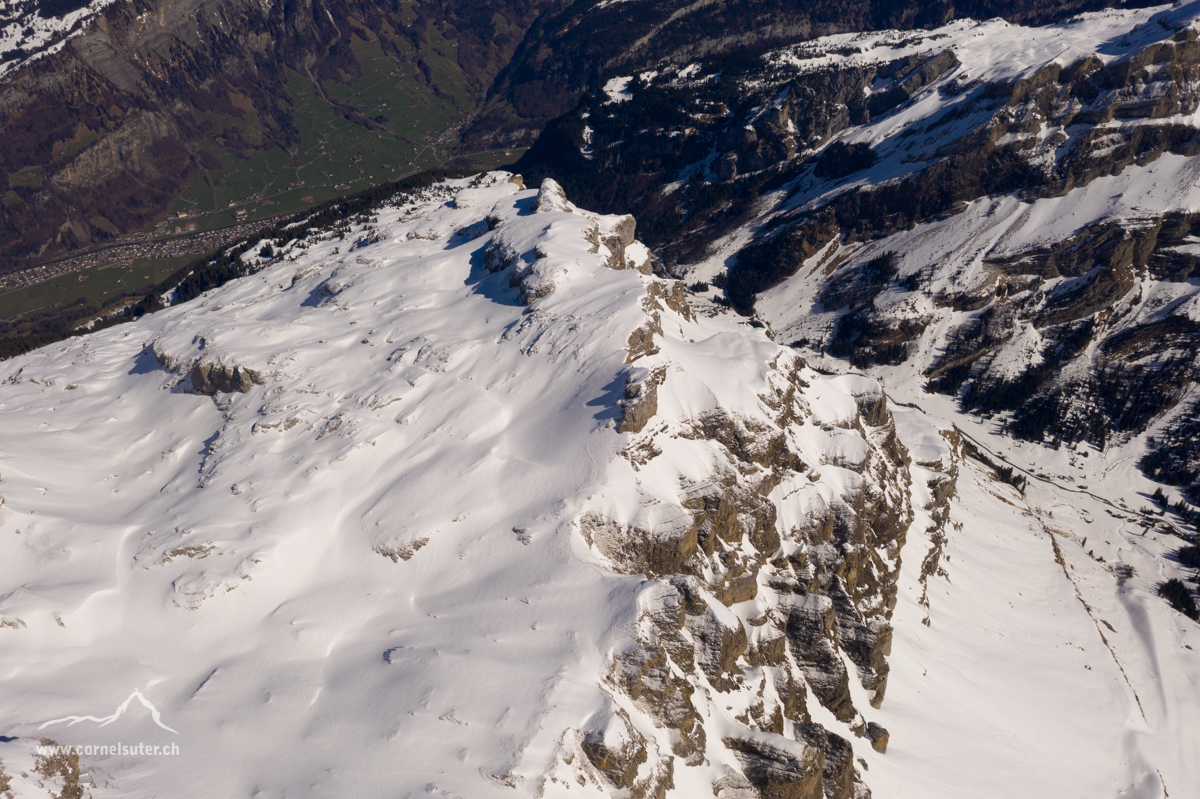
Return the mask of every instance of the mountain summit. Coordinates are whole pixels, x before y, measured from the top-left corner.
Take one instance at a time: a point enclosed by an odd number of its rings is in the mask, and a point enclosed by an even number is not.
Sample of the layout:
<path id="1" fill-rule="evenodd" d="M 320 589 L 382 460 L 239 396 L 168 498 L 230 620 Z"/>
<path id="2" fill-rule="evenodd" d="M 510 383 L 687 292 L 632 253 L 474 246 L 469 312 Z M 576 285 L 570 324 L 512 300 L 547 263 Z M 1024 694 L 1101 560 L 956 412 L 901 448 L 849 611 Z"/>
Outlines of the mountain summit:
<path id="1" fill-rule="evenodd" d="M 1101 520 L 1137 517 L 1044 483 L 1019 491 L 966 455 L 978 451 L 960 431 L 916 409 L 894 405 L 874 379 L 821 374 L 759 327 L 655 275 L 631 217 L 595 215 L 574 205 L 552 180 L 531 191 L 503 172 L 405 194 L 341 225 L 242 255 L 257 271 L 171 310 L 6 362 L 1 533 L 9 590 L 0 606 L 14 700 L 3 757 L 21 763 L 17 744 L 41 722 L 97 705 L 133 680 L 178 731 L 182 756 L 165 763 L 118 757 L 98 762 L 131 795 L 272 791 L 396 791 L 450 795 L 799 796 L 927 795 L 931 779 L 954 795 L 1010 768 L 1065 795 L 1080 785 L 1187 784 L 1183 729 L 1198 700 L 1180 688 L 1196 675 L 1181 617 L 1146 592 L 1164 544 Z M 1001 751 L 976 731 L 1001 722 L 1012 736 Z M 1051 745 L 1078 735 L 1069 769 Z M 1096 520 L 1108 541 L 1085 543 Z"/>

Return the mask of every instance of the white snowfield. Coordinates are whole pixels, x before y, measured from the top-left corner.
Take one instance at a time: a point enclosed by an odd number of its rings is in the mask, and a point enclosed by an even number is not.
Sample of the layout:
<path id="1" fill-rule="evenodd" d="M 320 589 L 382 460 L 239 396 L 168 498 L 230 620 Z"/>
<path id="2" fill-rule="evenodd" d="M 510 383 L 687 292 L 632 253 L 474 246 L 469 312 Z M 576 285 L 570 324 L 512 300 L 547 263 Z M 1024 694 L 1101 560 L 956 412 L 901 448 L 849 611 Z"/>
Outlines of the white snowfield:
<path id="1" fill-rule="evenodd" d="M 116 0 L 92 0 L 61 16 L 44 16 L 39 12 L 37 0 L 0 0 L 0 57 L 16 49 L 21 51 L 21 56 L 0 62 L 0 77 L 17 68 L 61 49 L 67 39 L 83 32 L 92 19 Z"/>
<path id="2" fill-rule="evenodd" d="M 0 753 L 17 798 L 44 796 L 31 760 L 40 737 L 71 745 L 178 746 L 177 754 L 82 755 L 81 764 L 99 797 L 403 797 L 620 796 L 580 760 L 563 760 L 574 730 L 597 733 L 610 744 L 628 734 L 619 707 L 658 752 L 669 757 L 669 737 L 605 686 L 614 652 L 637 634 L 638 611 L 655 602 L 661 582 L 619 572 L 623 553 L 586 539 L 578 521 L 589 511 L 642 526 L 670 518 L 683 482 L 702 479 L 727 461 L 718 442 L 669 434 L 715 408 L 748 419 L 774 419 L 766 404 L 790 367 L 802 378 L 806 421 L 784 431 L 811 471 L 788 478 L 770 493 L 783 528 L 852 491 L 871 449 L 854 427 L 859 397 L 880 395 L 873 379 L 818 374 L 731 312 L 693 313 L 669 284 L 642 272 L 650 253 L 638 243 L 615 247 L 625 220 L 588 215 L 545 186 L 540 200 L 501 173 L 437 186 L 405 205 L 385 207 L 336 236 L 289 245 L 262 271 L 156 315 L 12 359 L 0 368 Z M 854 704 L 891 732 L 887 754 L 879 754 L 809 695 L 812 719 L 852 741 L 863 779 L 877 797 L 1200 797 L 1200 629 L 1152 594 L 1171 546 L 1115 505 L 1032 480 L 1024 497 L 960 455 L 945 407 L 891 407 L 909 458 L 914 518 L 903 549 L 888 695 L 877 711 L 852 677 Z M 712 783 L 738 766 L 720 739 L 740 728 L 745 696 L 711 690 L 701 673 L 690 675 L 708 746 L 699 765 L 675 764 L 671 797 L 712 797 Z M 958 471 L 945 542 L 934 540 L 929 480 Z M 729 628 L 762 613 L 761 599 L 711 610 Z M 640 434 L 619 431 L 657 380 L 656 406 Z M 939 571 L 922 578 L 922 562 L 940 545 Z M 637 348 L 638 332 L 653 329 L 652 347 Z"/>
<path id="3" fill-rule="evenodd" d="M 931 54 L 952 49 L 963 66 L 954 77 L 963 82 L 973 80 L 998 81 L 1032 76 L 1041 68 L 1054 62 L 1064 67 L 1089 56 L 1106 64 L 1139 51 L 1149 44 L 1169 39 L 1174 33 L 1196 25 L 1200 4 L 1193 0 L 1180 0 L 1136 9 L 1109 9 L 1081 14 L 1060 23 L 1033 27 L 1010 23 L 999 17 L 988 20 L 959 19 L 932 30 L 890 30 L 830 35 L 780 50 L 767 56 L 777 62 L 790 64 L 806 71 L 818 71 L 834 66 L 854 66 L 885 63 L 909 55 Z M 897 123 L 904 121 L 898 113 L 890 118 Z"/>

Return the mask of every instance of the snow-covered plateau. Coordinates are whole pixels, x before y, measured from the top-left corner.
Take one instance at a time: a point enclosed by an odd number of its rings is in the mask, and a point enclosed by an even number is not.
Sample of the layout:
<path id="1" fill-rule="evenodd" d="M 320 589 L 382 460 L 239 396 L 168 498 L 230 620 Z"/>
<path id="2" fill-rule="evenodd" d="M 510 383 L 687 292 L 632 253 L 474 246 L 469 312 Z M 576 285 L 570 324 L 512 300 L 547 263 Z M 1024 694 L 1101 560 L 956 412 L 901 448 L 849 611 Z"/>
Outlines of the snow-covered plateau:
<path id="1" fill-rule="evenodd" d="M 744 319 L 655 276 L 630 217 L 596 216 L 572 205 L 553 181 L 534 192 L 503 172 L 403 195 L 337 231 L 277 245 L 259 272 L 142 320 L 67 341 L 5 362 L 0 389 L 0 673 L 5 687 L 0 752 L 12 795 L 23 799 L 84 788 L 94 796 L 797 797 L 1190 797 L 1200 787 L 1200 628 L 1153 595 L 1176 539 L 1144 524 L 1134 484 L 1101 497 L 1033 478 L 1021 493 L 964 451 L 1001 446 L 980 425 L 959 421 L 947 397 L 923 407 L 895 404 L 872 378 L 820 373 Z M 35 748 L 49 741 L 84 748 L 77 771 Z M 96 754 L 119 742 L 134 754 Z"/>

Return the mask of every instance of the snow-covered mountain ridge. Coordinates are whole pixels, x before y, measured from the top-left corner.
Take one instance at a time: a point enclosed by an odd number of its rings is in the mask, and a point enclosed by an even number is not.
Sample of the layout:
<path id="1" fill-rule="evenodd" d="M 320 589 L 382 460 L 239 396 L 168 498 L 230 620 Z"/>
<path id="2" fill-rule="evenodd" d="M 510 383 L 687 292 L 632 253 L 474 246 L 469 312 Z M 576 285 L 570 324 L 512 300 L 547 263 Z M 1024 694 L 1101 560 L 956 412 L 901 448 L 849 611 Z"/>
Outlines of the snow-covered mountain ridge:
<path id="1" fill-rule="evenodd" d="M 40 716 L 59 717 L 127 678 L 132 656 L 139 686 L 180 681 L 158 695 L 158 706 L 203 752 L 220 740 L 219 727 L 185 709 L 204 694 L 247 697 L 250 663 L 270 664 L 265 698 L 282 691 L 279 722 L 313 712 L 356 731 L 302 772 L 333 793 L 340 782 L 316 773 L 346 759 L 345 746 L 406 750 L 414 788 L 433 781 L 470 796 L 579 778 L 596 789 L 659 795 L 673 781 L 757 779 L 781 751 L 804 766 L 770 777 L 820 789 L 823 771 L 847 796 L 859 778 L 847 742 L 811 722 L 804 683 L 842 720 L 867 731 L 839 653 L 881 702 L 901 537 L 908 520 L 908 476 L 883 397 L 873 381 L 823 377 L 735 317 L 696 317 L 677 285 L 648 276 L 650 253 L 633 239 L 632 219 L 596 217 L 574 208 L 550 182 L 534 194 L 500 176 L 444 185 L 321 242 L 291 242 L 264 271 L 150 319 L 11 361 L 4 390 L 3 523 L 8 585 L 2 604 L 12 665 L 49 647 L 46 632 L 87 648 L 92 656 L 40 674 L 13 733 L 31 734 Z M 290 687 L 293 660 L 320 663 L 319 672 L 370 673 L 373 687 L 335 677 Z M 282 739 L 261 763 L 238 766 L 240 791 L 263 779 Z M 451 739 L 473 766 L 447 774 L 439 750 Z M 45 703 L 38 693 L 59 681 L 80 686 Z M 211 640 L 217 652 L 183 656 L 188 640 Z M 696 691 L 737 702 L 731 713 Z M 151 774 L 146 794 L 174 773 Z M 104 764 L 117 777 L 132 764 Z"/>
<path id="2" fill-rule="evenodd" d="M 831 797 L 956 795 L 1005 784 L 1026 795 L 1091 796 L 1102 787 L 1148 797 L 1196 783 L 1186 732 L 1198 715 L 1194 629 L 1150 592 L 1172 539 L 1146 535 L 1136 515 L 1035 482 L 1022 495 L 964 457 L 962 434 L 936 416 L 889 402 L 874 379 L 819 373 L 733 312 L 690 299 L 680 283 L 655 277 L 629 217 L 600 217 L 573 206 L 553 182 L 529 192 L 504 173 L 438 185 L 308 240 L 278 241 L 258 272 L 179 307 L 8 361 L 0 398 L 6 428 L 0 451 L 3 672 L 11 701 L 0 750 L 16 796 L 37 796 L 36 778 L 73 779 L 30 758 L 39 737 L 81 746 L 112 740 L 113 731 L 82 724 L 40 730 L 47 720 L 108 713 L 138 687 L 177 737 L 129 712 L 116 721 L 119 739 L 178 742 L 180 758 L 82 756 L 95 796 L 323 795 Z"/>

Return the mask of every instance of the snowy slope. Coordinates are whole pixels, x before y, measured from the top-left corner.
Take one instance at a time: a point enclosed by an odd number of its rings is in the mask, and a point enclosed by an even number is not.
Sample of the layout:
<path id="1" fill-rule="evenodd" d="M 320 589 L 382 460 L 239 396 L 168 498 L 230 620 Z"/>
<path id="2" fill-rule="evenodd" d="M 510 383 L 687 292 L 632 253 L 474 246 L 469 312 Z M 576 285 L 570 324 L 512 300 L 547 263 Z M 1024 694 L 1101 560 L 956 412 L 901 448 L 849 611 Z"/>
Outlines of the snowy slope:
<path id="1" fill-rule="evenodd" d="M 1031 479 L 1023 496 L 968 459 L 961 460 L 945 543 L 910 540 L 895 621 L 898 634 L 892 656 L 894 686 L 882 717 L 896 742 L 867 777 L 879 795 L 906 797 L 947 796 L 1196 796 L 1200 777 L 1192 752 L 1200 709 L 1196 688 L 1200 674 L 1200 628 L 1152 594 L 1160 580 L 1182 574 L 1167 558 L 1182 542 L 1162 531 L 1143 527 L 1138 515 L 1087 494 Z M 954 418 L 965 432 L 997 450 L 1005 439 L 956 415 L 948 402 L 918 408 L 896 407 L 897 426 L 907 442 L 931 441 L 941 418 Z M 936 548 L 942 550 L 934 575 L 913 567 Z M 1127 485 L 1104 495 L 1143 505 Z M 916 483 L 928 472 L 915 467 Z"/>
<path id="2" fill-rule="evenodd" d="M 39 0 L 0 0 L 0 76 L 33 58 L 39 57 L 59 49 L 67 38 L 81 32 L 85 24 L 115 0 L 97 0 L 73 2 L 46 2 Z"/>
<path id="3" fill-rule="evenodd" d="M 794 357 L 734 318 L 698 321 L 654 301 L 654 281 L 633 268 L 649 258 L 625 221 L 587 218 L 551 193 L 530 213 L 536 197 L 498 176 L 481 186 L 439 188 L 404 208 L 389 208 L 345 237 L 291 246 L 287 258 L 251 277 L 149 319 L 10 361 L 3 390 L 3 613 L 9 710 L 3 757 L 18 764 L 31 735 L 82 744 L 107 737 L 87 724 L 38 732 L 41 721 L 73 715 L 105 715 L 137 687 L 153 700 L 185 752 L 167 767 L 133 758 L 91 760 L 127 795 L 297 794 L 420 792 L 435 784 L 448 795 L 505 795 L 510 784 L 536 790 L 566 729 L 602 725 L 613 699 L 599 688 L 614 643 L 635 620 L 642 577 L 614 575 L 576 524 L 585 508 L 619 522 L 673 498 L 684 476 L 704 477 L 723 457 L 721 445 L 697 437 L 676 441 L 647 486 L 621 453 L 647 364 L 670 372 L 658 397 L 660 419 L 685 419 L 714 410 L 758 415 L 777 363 Z M 827 418 L 857 414 L 854 397 L 832 384 L 813 398 Z M 830 487 L 806 489 L 814 502 L 854 476 L 833 467 Z M 224 380 L 249 389 L 199 392 Z M 632 335 L 649 325 L 662 331 L 648 340 Z M 611 229 L 611 247 L 588 240 Z M 493 276 L 507 254 L 518 262 Z M 527 307 L 518 300 L 552 290 Z"/>
<path id="4" fill-rule="evenodd" d="M 6 705 L 0 751 L 17 797 L 39 796 L 32 746 L 43 735 L 65 744 L 178 744 L 179 755 L 83 755 L 82 768 L 98 796 L 776 796 L 1094 796 L 1183 797 L 1199 781 L 1189 737 L 1200 718 L 1197 628 L 1149 593 L 1165 545 L 1092 501 L 1037 484 L 1022 497 L 964 456 L 945 409 L 890 406 L 873 379 L 822 375 L 733 313 L 693 309 L 676 283 L 653 278 L 628 218 L 587 215 L 548 183 L 538 194 L 499 174 L 437 186 L 317 238 L 286 244 L 262 271 L 160 314 L 8 361 L 0 391 L 0 641 Z M 163 729 L 136 699 L 112 723 L 55 719 L 111 716 L 135 689 L 159 711 Z M 891 731 L 885 755 L 870 746 L 867 722 Z M 813 638 L 805 624 L 836 617 Z M 1118 584 L 1114 562 L 1136 567 Z"/>

